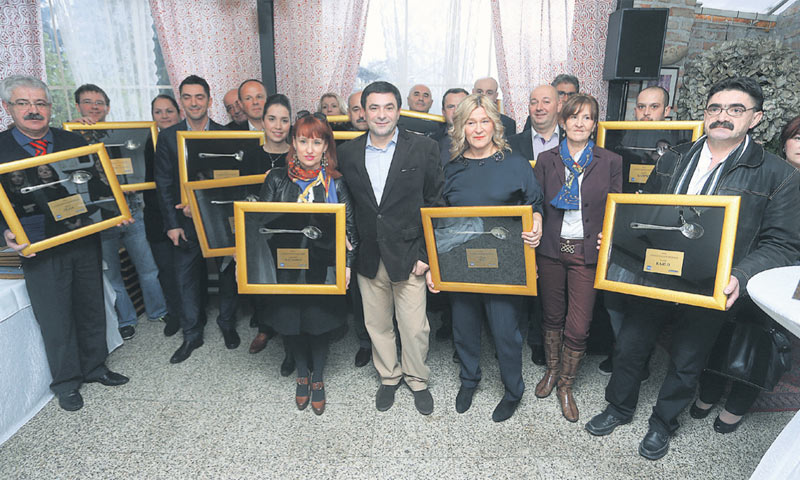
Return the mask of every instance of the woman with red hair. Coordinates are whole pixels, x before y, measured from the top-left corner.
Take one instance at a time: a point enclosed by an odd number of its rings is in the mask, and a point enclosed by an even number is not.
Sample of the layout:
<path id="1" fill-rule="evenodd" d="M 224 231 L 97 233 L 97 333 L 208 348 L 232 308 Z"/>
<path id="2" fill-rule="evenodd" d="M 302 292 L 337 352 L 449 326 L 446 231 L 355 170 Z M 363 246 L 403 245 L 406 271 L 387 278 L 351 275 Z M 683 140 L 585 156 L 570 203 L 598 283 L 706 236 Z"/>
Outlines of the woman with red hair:
<path id="1" fill-rule="evenodd" d="M 300 112 L 293 129 L 288 158 L 288 166 L 272 168 L 267 175 L 260 194 L 260 200 L 266 202 L 324 203 L 344 203 L 346 207 L 346 234 L 349 245 L 346 260 L 346 282 L 349 286 L 350 270 L 358 243 L 349 193 L 340 173 L 337 169 L 335 144 L 331 129 L 323 114 Z M 347 308 L 344 296 L 328 295 L 273 295 L 270 302 L 270 308 L 266 315 L 266 322 L 279 333 L 283 335 L 296 362 L 297 374 L 295 399 L 298 408 L 303 410 L 310 402 L 315 413 L 320 416 L 324 411 L 326 402 L 324 389 L 323 374 L 328 352 L 330 332 L 343 325 L 346 319 Z"/>

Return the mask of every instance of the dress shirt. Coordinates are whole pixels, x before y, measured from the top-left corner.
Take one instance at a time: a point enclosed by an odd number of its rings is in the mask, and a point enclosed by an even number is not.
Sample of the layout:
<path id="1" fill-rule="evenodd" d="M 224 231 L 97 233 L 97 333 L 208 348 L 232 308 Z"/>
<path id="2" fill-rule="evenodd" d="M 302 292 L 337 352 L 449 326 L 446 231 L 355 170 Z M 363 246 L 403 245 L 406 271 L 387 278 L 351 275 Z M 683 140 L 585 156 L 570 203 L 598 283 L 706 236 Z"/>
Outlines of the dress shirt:
<path id="1" fill-rule="evenodd" d="M 371 133 L 368 133 L 365 152 L 365 166 L 368 173 L 375 197 L 377 203 L 380 204 L 397 142 L 399 130 L 396 127 L 392 139 L 384 149 L 376 147 L 372 144 L 371 137 Z"/>
<path id="2" fill-rule="evenodd" d="M 203 131 L 209 131 L 210 129 L 210 120 L 208 117 L 204 126 Z M 186 123 L 188 132 L 189 131 L 191 131 L 195 130 L 191 127 L 191 123 L 187 119 Z"/>
<path id="3" fill-rule="evenodd" d="M 712 160 L 713 159 L 707 141 L 703 144 L 697 164 L 693 173 L 686 193 L 696 195 L 701 194 L 709 178 L 722 168 L 722 165 L 728 161 L 730 155 L 724 160 L 711 167 Z M 747 143 L 750 137 L 745 137 L 745 144 L 741 150 L 742 153 L 747 147 Z M 710 187 L 709 192 L 713 192 L 715 180 Z M 731 152 L 732 154 L 740 148 L 738 147 Z"/>
<path id="4" fill-rule="evenodd" d="M 35 149 L 29 144 L 36 139 L 31 138 L 20 132 L 18 128 L 12 128 L 12 136 L 23 149 L 27 152 L 34 156 L 36 153 Z M 48 142 L 47 147 L 47 152 L 48 154 L 53 152 L 53 136 L 52 132 L 48 128 L 48 131 L 42 139 L 46 140 Z"/>
<path id="5" fill-rule="evenodd" d="M 533 128 L 531 130 L 531 139 L 534 156 L 533 160 L 538 159 L 539 154 L 558 146 L 559 142 L 559 128 L 557 124 L 556 127 L 549 139 L 546 139 Z"/>
<path id="6" fill-rule="evenodd" d="M 582 174 L 577 177 L 579 194 L 578 203 L 578 210 L 565 210 L 564 212 L 561 230 L 561 238 L 570 239 L 583 239 L 584 235 L 582 216 L 582 205 L 580 197 L 580 191 L 584 175 Z M 565 179 L 569 179 L 572 173 L 567 167 L 564 167 L 565 173 Z M 573 158 L 580 158 L 586 147 L 573 155 Z"/>

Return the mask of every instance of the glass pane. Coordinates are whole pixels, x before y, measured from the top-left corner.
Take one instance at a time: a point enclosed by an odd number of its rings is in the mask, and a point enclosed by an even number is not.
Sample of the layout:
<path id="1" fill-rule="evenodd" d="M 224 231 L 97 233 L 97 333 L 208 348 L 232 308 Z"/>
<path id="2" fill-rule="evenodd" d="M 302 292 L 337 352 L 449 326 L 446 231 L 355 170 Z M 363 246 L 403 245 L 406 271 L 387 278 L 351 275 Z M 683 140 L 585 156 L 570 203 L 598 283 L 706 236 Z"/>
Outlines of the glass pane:
<path id="1" fill-rule="evenodd" d="M 120 184 L 132 184 L 145 182 L 145 148 L 153 149 L 150 128 L 138 128 L 140 129 L 94 130 L 75 130 L 90 144 L 103 142 L 111 159 Z"/>
<path id="2" fill-rule="evenodd" d="M 255 201 L 262 184 L 248 185 L 213 188 L 194 191 L 198 206 L 199 212 L 209 247 L 213 249 L 235 247 L 235 233 L 233 219 L 234 215 L 233 206 L 233 201 L 245 201 L 249 198 Z"/>
<path id="3" fill-rule="evenodd" d="M 692 130 L 606 130 L 605 148 L 619 154 L 623 157 L 623 193 L 634 193 L 642 189 L 656 161 L 671 147 L 690 142 L 693 134 Z"/>

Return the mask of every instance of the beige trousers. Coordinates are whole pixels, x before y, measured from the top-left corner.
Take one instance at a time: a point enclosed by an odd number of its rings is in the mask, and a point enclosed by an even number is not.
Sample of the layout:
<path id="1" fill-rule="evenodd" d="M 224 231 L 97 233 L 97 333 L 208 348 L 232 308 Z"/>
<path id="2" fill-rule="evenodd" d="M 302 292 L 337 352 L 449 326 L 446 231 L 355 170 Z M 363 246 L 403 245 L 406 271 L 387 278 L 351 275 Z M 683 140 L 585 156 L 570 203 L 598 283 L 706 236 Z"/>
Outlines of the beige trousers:
<path id="1" fill-rule="evenodd" d="M 373 362 L 383 385 L 397 385 L 402 378 L 413 391 L 426 389 L 430 371 L 425 363 L 428 350 L 430 328 L 426 314 L 426 293 L 425 276 L 417 276 L 411 273 L 406 281 L 395 282 L 391 281 L 381 260 L 375 279 L 370 279 L 358 274 L 358 280 L 362 298 L 366 328 L 372 341 Z M 396 317 L 402 346 L 402 364 L 398 361 L 393 320 L 393 313 Z"/>

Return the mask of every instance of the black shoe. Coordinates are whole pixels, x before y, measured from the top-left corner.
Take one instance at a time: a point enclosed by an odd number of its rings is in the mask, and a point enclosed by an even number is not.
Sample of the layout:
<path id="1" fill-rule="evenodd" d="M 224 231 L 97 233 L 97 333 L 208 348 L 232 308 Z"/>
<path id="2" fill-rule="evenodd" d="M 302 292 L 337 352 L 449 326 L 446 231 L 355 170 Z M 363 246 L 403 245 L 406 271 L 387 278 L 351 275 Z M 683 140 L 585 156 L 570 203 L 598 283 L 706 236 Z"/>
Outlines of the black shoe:
<path id="1" fill-rule="evenodd" d="M 451 338 L 452 334 L 452 324 L 446 323 L 439 327 L 436 332 L 435 337 L 437 341 L 442 341 Z"/>
<path id="2" fill-rule="evenodd" d="M 355 358 L 355 366 L 360 368 L 368 364 L 371 358 L 371 348 L 360 347 L 357 352 Z"/>
<path id="3" fill-rule="evenodd" d="M 630 423 L 631 419 L 624 420 L 611 413 L 606 409 L 586 423 L 585 428 L 590 434 L 597 436 L 604 436 L 612 433 L 617 426 L 624 425 Z"/>
<path id="4" fill-rule="evenodd" d="M 531 359 L 533 363 L 540 366 L 544 366 L 546 364 L 544 350 L 542 345 L 532 345 L 531 348 Z"/>
<path id="5" fill-rule="evenodd" d="M 395 385 L 380 385 L 377 391 L 376 396 L 376 407 L 378 411 L 386 411 L 391 408 L 394 402 L 395 393 L 398 388 L 400 384 Z"/>
<path id="6" fill-rule="evenodd" d="M 282 377 L 287 377 L 293 373 L 295 369 L 295 361 L 292 355 L 287 353 L 284 358 L 280 367 L 280 373 Z"/>
<path id="7" fill-rule="evenodd" d="M 415 406 L 419 413 L 423 415 L 429 415 L 433 412 L 434 406 L 434 401 L 432 396 L 428 388 L 417 391 L 412 391 L 414 398 Z"/>
<path id="8" fill-rule="evenodd" d="M 184 340 L 182 344 L 170 359 L 170 363 L 175 364 L 180 363 L 188 359 L 193 351 L 204 344 L 203 338 L 200 338 L 195 340 L 189 341 Z"/>
<path id="9" fill-rule="evenodd" d="M 165 318 L 165 326 L 163 332 L 165 336 L 169 337 L 177 333 L 180 328 L 180 323 L 179 319 L 170 317 L 168 314 Z"/>
<path id="10" fill-rule="evenodd" d="M 100 383 L 105 386 L 109 386 L 109 387 L 122 385 L 128 383 L 129 378 L 125 376 L 118 373 L 113 372 L 109 370 L 104 374 L 96 379 L 86 380 L 86 383 Z"/>
<path id="11" fill-rule="evenodd" d="M 456 399 L 456 411 L 460 414 L 466 412 L 471 406 L 476 387 L 470 388 L 461 385 L 458 392 Z"/>
<path id="12" fill-rule="evenodd" d="M 502 422 L 510 418 L 514 413 L 518 406 L 520 402 L 502 399 L 499 403 L 494 410 L 492 414 L 492 420 L 495 422 Z"/>
<path id="13" fill-rule="evenodd" d="M 742 421 L 741 417 L 737 422 L 733 424 L 729 424 L 723 421 L 717 416 L 714 422 L 713 426 L 714 430 L 718 433 L 723 434 L 731 433 L 737 430 Z"/>
<path id="14" fill-rule="evenodd" d="M 652 429 L 650 429 L 640 443 L 639 448 L 639 454 L 644 457 L 650 460 L 657 460 L 665 456 L 669 448 L 670 436 Z"/>
<path id="15" fill-rule="evenodd" d="M 76 411 L 82 408 L 84 404 L 83 400 L 81 395 L 77 389 L 59 394 L 58 397 L 59 406 L 64 410 L 69 411 Z"/>
<path id="16" fill-rule="evenodd" d="M 229 330 L 221 329 L 224 340 L 224 343 L 227 349 L 236 349 L 240 344 L 240 338 L 238 334 L 234 328 Z"/>
<path id="17" fill-rule="evenodd" d="M 119 330 L 121 336 L 123 340 L 128 340 L 134 337 L 135 335 L 135 327 L 130 325 L 128 326 L 120 327 Z"/>
<path id="18" fill-rule="evenodd" d="M 705 409 L 698 407 L 696 402 L 693 402 L 690 408 L 689 412 L 691 417 L 695 419 L 703 419 L 707 417 L 711 411 L 714 405 Z"/>
<path id="19" fill-rule="evenodd" d="M 452 361 L 457 364 L 460 363 L 460 359 L 457 352 L 458 351 L 454 351 L 452 358 Z"/>
<path id="20" fill-rule="evenodd" d="M 603 375 L 608 376 L 612 375 L 613 371 L 613 367 L 612 354 L 609 354 L 605 360 L 601 361 L 598 367 L 599 372 Z"/>

